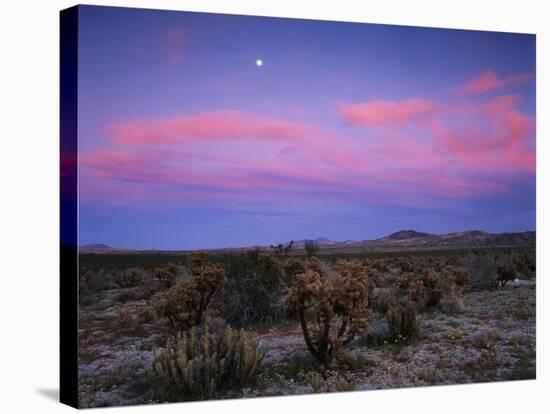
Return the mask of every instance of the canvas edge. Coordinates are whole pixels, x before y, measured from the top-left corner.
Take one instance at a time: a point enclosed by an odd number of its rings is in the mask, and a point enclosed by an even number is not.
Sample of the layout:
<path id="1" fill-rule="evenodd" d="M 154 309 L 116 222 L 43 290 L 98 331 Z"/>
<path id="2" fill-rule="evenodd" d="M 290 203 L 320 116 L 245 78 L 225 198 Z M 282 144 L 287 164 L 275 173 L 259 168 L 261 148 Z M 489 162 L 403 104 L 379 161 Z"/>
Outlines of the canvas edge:
<path id="1" fill-rule="evenodd" d="M 60 339 L 60 402 L 78 409 L 78 265 L 78 111 L 78 5 L 70 8 L 60 11 L 60 176 Z"/>

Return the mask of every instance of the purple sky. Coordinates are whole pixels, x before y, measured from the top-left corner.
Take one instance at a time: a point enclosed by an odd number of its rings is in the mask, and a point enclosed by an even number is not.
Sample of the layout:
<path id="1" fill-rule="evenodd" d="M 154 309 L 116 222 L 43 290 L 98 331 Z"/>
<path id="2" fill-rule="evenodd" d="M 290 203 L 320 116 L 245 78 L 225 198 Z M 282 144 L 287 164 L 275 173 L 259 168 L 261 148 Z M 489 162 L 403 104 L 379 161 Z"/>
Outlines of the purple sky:
<path id="1" fill-rule="evenodd" d="M 497 232 L 535 230 L 535 35 L 378 25 L 80 6 L 79 75 L 80 244 L 99 243 L 131 248 L 184 249 L 265 244 L 323 236 L 336 240 L 376 238 L 406 228 L 438 233 L 475 229 Z"/>

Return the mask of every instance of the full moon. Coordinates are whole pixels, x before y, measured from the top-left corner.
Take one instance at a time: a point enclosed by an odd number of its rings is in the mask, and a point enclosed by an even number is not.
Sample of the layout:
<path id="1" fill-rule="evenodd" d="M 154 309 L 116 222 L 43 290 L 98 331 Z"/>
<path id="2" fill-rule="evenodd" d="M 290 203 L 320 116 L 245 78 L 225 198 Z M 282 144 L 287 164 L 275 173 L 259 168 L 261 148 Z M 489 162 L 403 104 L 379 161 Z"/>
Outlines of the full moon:
<path id="1" fill-rule="evenodd" d="M 256 65 L 259 67 L 260 67 L 264 64 L 263 63 L 261 59 L 257 59 L 256 61 Z"/>

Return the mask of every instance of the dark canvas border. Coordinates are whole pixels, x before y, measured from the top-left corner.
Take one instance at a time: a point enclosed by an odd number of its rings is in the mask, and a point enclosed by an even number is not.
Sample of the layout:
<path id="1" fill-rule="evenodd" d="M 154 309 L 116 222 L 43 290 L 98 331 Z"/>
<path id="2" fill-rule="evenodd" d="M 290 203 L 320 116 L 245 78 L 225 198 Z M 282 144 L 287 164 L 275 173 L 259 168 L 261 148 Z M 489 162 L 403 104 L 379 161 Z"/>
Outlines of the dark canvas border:
<path id="1" fill-rule="evenodd" d="M 60 11 L 60 402 L 76 408 L 78 404 L 78 243 L 78 85 L 78 6 Z"/>

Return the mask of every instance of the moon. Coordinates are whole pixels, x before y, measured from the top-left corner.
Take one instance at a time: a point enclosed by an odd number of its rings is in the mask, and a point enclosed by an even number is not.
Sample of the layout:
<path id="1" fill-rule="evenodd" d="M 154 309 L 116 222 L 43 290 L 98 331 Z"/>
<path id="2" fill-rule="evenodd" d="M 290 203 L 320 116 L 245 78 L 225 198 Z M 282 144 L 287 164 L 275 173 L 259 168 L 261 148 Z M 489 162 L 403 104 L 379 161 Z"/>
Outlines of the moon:
<path id="1" fill-rule="evenodd" d="M 256 61 L 256 65 L 259 67 L 261 67 L 263 65 L 263 61 L 261 59 L 257 59 Z"/>

